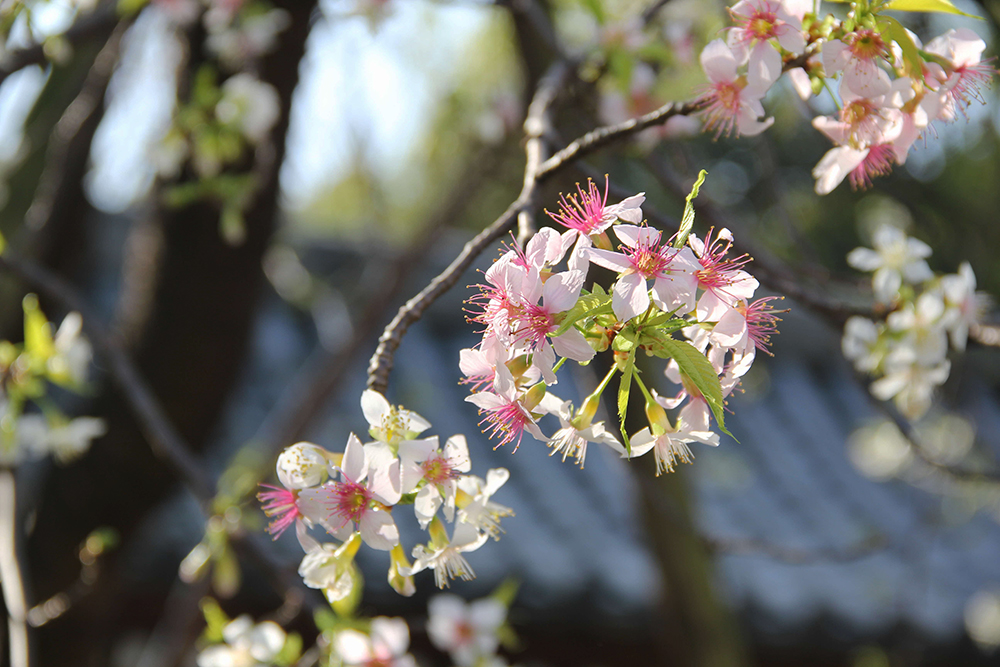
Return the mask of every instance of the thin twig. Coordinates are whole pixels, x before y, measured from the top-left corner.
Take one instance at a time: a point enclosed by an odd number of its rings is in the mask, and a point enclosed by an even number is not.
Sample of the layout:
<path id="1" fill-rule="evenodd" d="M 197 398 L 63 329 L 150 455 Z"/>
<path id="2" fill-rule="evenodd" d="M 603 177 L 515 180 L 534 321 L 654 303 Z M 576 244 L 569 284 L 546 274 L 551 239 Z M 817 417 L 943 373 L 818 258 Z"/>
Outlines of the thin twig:
<path id="1" fill-rule="evenodd" d="M 670 2 L 670 0 L 655 0 L 641 13 L 641 19 L 644 26 L 648 25 L 655 18 L 662 8 Z"/>
<path id="2" fill-rule="evenodd" d="M 647 114 L 615 124 L 596 128 L 576 139 L 542 163 L 537 175 L 539 181 L 545 180 L 574 160 L 584 157 L 605 145 L 637 133 L 652 126 L 662 124 L 673 117 L 690 115 L 704 109 L 709 101 L 707 97 L 701 97 L 691 101 L 681 102 L 670 102 Z"/>
<path id="3" fill-rule="evenodd" d="M 400 308 L 397 314 L 384 331 L 369 365 L 367 386 L 382 393 L 386 390 L 395 352 L 410 325 L 419 319 L 428 307 L 442 294 L 455 284 L 462 274 L 485 248 L 506 233 L 514 224 L 518 215 L 531 201 L 539 182 L 537 177 L 529 178 L 529 173 L 537 174 L 538 165 L 534 163 L 529 154 L 524 187 L 518 197 L 503 214 L 466 244 L 455 260 L 420 292 Z M 554 100 L 570 69 L 565 62 L 560 61 L 552 66 L 540 83 L 534 99 L 544 98 Z M 542 113 L 546 110 L 533 102 L 528 109 L 533 109 L 535 113 Z M 525 123 L 526 127 L 532 122 L 531 113 Z"/>
<path id="4" fill-rule="evenodd" d="M 7 609 L 10 667 L 30 667 L 31 657 L 27 618 L 28 609 L 25 592 L 23 576 L 19 560 L 20 551 L 19 546 L 20 538 L 17 517 L 15 473 L 9 468 L 1 468 L 0 473 L 0 583 L 2 583 L 4 601 Z"/>
<path id="5" fill-rule="evenodd" d="M 305 437 L 308 425 L 344 384 L 343 379 L 360 354 L 364 352 L 384 319 L 388 308 L 409 284 L 408 280 L 418 264 L 423 261 L 439 238 L 442 229 L 462 215 L 471 202 L 468 193 L 475 192 L 485 180 L 491 178 L 501 159 L 501 153 L 494 147 L 485 147 L 474 155 L 460 180 L 452 187 L 449 199 L 423 226 L 419 241 L 400 256 L 387 263 L 383 280 L 354 326 L 350 340 L 335 352 L 320 349 L 308 359 L 282 394 L 282 399 L 265 419 L 253 440 L 264 443 L 267 448 L 265 459 L 272 461 L 280 449 Z"/>
<path id="6" fill-rule="evenodd" d="M 987 484 L 995 485 L 1000 484 L 1000 470 L 980 470 L 941 463 L 929 455 L 920 444 L 920 436 L 913 424 L 888 402 L 879 400 L 869 392 L 865 392 L 874 407 L 891 421 L 910 444 L 913 452 L 921 461 L 935 470 L 942 473 L 955 482 Z M 863 385 L 867 385 L 867 380 L 858 374 L 857 378 Z"/>
<path id="7" fill-rule="evenodd" d="M 202 503 L 210 503 L 214 495 L 214 486 L 204 469 L 204 465 L 192 455 L 187 444 L 170 422 L 151 389 L 138 372 L 118 338 L 99 324 L 99 319 L 71 285 L 42 267 L 28 260 L 17 257 L 8 252 L 0 256 L 0 268 L 13 274 L 56 300 L 69 309 L 81 312 L 84 329 L 90 341 L 101 355 L 109 362 L 111 375 L 119 386 L 125 399 L 139 419 L 140 425 L 154 452 L 175 468 L 187 486 Z"/>

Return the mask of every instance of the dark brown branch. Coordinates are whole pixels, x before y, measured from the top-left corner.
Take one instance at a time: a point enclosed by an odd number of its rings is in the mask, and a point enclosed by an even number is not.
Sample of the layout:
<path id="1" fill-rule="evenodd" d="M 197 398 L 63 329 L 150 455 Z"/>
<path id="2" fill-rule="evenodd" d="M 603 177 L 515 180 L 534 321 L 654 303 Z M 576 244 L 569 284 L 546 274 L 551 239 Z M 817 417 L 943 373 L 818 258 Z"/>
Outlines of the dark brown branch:
<path id="1" fill-rule="evenodd" d="M 544 162 L 539 169 L 537 177 L 542 182 L 574 160 L 584 157 L 605 145 L 632 135 L 650 127 L 664 123 L 673 117 L 690 115 L 704 109 L 708 102 L 708 98 L 702 97 L 688 102 L 670 102 L 647 114 L 615 124 L 596 128 L 573 141 Z"/>
<path id="2" fill-rule="evenodd" d="M 460 180 L 453 186 L 449 200 L 422 227 L 421 240 L 399 257 L 387 263 L 385 277 L 354 326 L 351 338 L 343 347 L 335 352 L 320 351 L 306 362 L 283 394 L 284 398 L 261 425 L 254 440 L 265 443 L 268 448 L 266 458 L 271 461 L 283 447 L 305 437 L 307 427 L 343 384 L 343 378 L 361 353 L 367 349 L 391 304 L 409 284 L 408 279 L 416 266 L 422 262 L 438 239 L 442 229 L 461 215 L 470 203 L 469 192 L 475 192 L 486 179 L 492 178 L 501 158 L 499 151 L 490 146 L 476 152 Z"/>
<path id="3" fill-rule="evenodd" d="M 204 466 L 191 453 L 184 439 L 176 432 L 149 386 L 139 374 L 118 338 L 105 330 L 87 304 L 71 285 L 33 262 L 4 253 L 0 258 L 0 269 L 8 271 L 69 309 L 80 312 L 89 340 L 110 365 L 109 371 L 139 420 L 145 436 L 156 453 L 172 466 L 199 500 L 206 504 L 212 501 L 214 485 L 204 470 Z"/>
<path id="4" fill-rule="evenodd" d="M 205 471 L 205 466 L 191 452 L 190 446 L 179 434 L 168 418 L 146 381 L 141 377 L 118 338 L 107 332 L 88 306 L 71 285 L 32 262 L 5 253 L 0 258 L 0 269 L 9 272 L 65 307 L 80 312 L 85 331 L 91 343 L 109 365 L 109 372 L 122 391 L 154 452 L 172 466 L 186 486 L 198 499 L 205 514 L 212 515 L 215 483 Z M 293 571 L 279 565 L 261 542 L 260 537 L 252 533 L 238 532 L 229 536 L 235 550 L 261 567 L 275 589 L 285 595 L 300 596 L 307 600 L 304 586 Z"/>
<path id="5" fill-rule="evenodd" d="M 114 2 L 110 7 L 82 17 L 59 37 L 64 40 L 72 47 L 93 39 L 105 39 L 111 33 L 115 26 L 121 20 L 114 7 Z M 11 74 L 32 65 L 44 65 L 48 64 L 48 58 L 43 44 L 36 44 L 18 49 L 7 53 L 0 62 L 0 84 Z"/>
<path id="6" fill-rule="evenodd" d="M 541 151 L 529 151 L 525 172 L 524 186 L 518 197 L 500 217 L 466 244 L 454 261 L 419 293 L 402 306 L 379 339 L 379 343 L 369 365 L 367 386 L 382 393 L 386 390 L 395 352 L 410 325 L 419 319 L 428 307 L 442 294 L 455 284 L 459 278 L 485 248 L 511 229 L 521 211 L 532 202 L 539 180 L 537 176 Z M 540 83 L 525 123 L 526 132 L 530 135 L 534 126 L 544 127 L 540 115 L 545 113 L 548 105 L 555 99 L 569 72 L 569 67 L 563 60 L 553 65 Z M 545 104 L 534 104 L 539 100 L 548 100 Z"/>
<path id="7" fill-rule="evenodd" d="M 109 38 L 96 57 L 79 93 L 68 106 L 53 129 L 46 152 L 45 168 L 41 175 L 32 203 L 25 214 L 24 221 L 29 231 L 38 231 L 48 226 L 55 212 L 61 209 L 67 182 L 70 163 L 69 156 L 75 140 L 83 128 L 102 108 L 106 91 L 120 53 L 122 38 L 132 21 L 122 21 L 116 25 Z"/>

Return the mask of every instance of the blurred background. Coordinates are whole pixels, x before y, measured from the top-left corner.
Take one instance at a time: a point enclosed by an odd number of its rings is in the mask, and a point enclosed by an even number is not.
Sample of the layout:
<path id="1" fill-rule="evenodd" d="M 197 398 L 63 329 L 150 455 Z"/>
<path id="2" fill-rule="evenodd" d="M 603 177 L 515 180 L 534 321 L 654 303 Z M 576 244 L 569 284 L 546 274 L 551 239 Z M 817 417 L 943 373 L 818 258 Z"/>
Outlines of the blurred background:
<path id="1" fill-rule="evenodd" d="M 273 614 L 308 640 L 317 633 L 302 602 L 276 594 L 273 571 L 294 575 L 302 551 L 289 535 L 270 543 L 254 495 L 282 447 L 304 438 L 338 452 L 349 434 L 367 429 L 358 401 L 378 335 L 399 308 L 519 195 L 524 166 L 522 121 L 538 82 L 562 49 L 584 64 L 555 106 L 554 148 L 594 127 L 694 97 L 705 83 L 697 54 L 728 22 L 725 3 L 702 0 L 328 0 L 214 1 L 178 1 L 47 0 L 13 13 L 0 68 L 0 228 L 11 250 L 67 280 L 132 356 L 163 408 L 219 489 L 208 511 L 151 448 L 99 348 L 89 395 L 56 397 L 68 413 L 102 416 L 108 432 L 75 462 L 32 461 L 17 468 L 19 513 L 27 532 L 23 554 L 39 665 L 191 665 L 204 621 L 197 602 L 212 594 L 229 613 Z M 510 660 L 523 665 L 838 666 L 1000 665 L 1000 354 L 979 344 L 952 358 L 952 374 L 913 442 L 896 430 L 839 352 L 844 313 L 808 296 L 871 304 L 869 281 L 849 268 L 844 257 L 887 221 L 933 246 L 932 269 L 950 273 L 970 261 L 982 291 L 1000 295 L 1000 106 L 992 89 L 954 125 L 936 125 L 899 169 L 869 189 L 816 196 L 811 171 L 830 145 L 808 122 L 833 106 L 801 102 L 784 80 L 764 100 L 775 126 L 758 138 L 714 138 L 684 117 L 602 150 L 545 183 L 538 203 L 549 210 L 580 181 L 611 175 L 611 202 L 644 190 L 650 224 L 672 229 L 698 170 L 708 170 L 694 231 L 725 225 L 758 260 L 764 292 L 791 295 L 771 357 L 760 359 L 730 402 L 729 437 L 671 476 L 654 478 L 648 461 L 625 462 L 594 446 L 582 470 L 527 440 L 517 453 L 492 449 L 458 380 L 458 351 L 477 342 L 461 306 L 497 253 L 490 249 L 410 331 L 399 349 L 386 396 L 427 417 L 441 436 L 466 433 L 477 473 L 502 465 L 512 474 L 496 500 L 515 509 L 502 539 L 469 556 L 478 579 L 451 586 L 463 598 L 485 595 L 511 575 L 521 584 L 510 618 L 522 641 Z M 436 664 L 420 625 L 434 584 L 425 573 L 413 598 L 398 597 L 384 581 L 385 554 L 364 551 L 365 613 L 407 617 L 420 664 Z M 934 13 L 899 16 L 925 41 L 951 27 L 970 26 L 994 49 L 1000 3 L 956 3 L 984 21 Z M 32 286 L 6 275 L 0 285 L 0 322 L 7 340 L 21 337 L 21 299 Z M 104 527 L 115 531 L 118 545 L 91 568 L 80 544 Z M 578 369 L 565 398 L 585 395 L 596 382 L 589 369 Z M 41 294 L 42 308 L 55 322 L 66 305 Z M 258 544 L 251 554 L 228 538 L 250 532 Z M 417 526 L 402 526 L 403 542 L 413 544 Z"/>

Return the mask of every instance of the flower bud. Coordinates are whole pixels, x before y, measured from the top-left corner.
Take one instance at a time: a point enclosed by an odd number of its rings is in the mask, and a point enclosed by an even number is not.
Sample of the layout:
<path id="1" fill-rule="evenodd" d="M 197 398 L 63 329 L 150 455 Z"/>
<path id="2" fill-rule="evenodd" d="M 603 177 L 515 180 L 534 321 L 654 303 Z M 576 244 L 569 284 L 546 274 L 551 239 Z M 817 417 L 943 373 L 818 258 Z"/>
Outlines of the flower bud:
<path id="1" fill-rule="evenodd" d="M 524 408 L 530 412 L 539 404 L 546 394 L 546 386 L 544 382 L 539 382 L 530 388 L 526 393 L 523 401 L 522 402 Z"/>
<path id="2" fill-rule="evenodd" d="M 285 449 L 278 458 L 276 466 L 277 475 L 282 484 L 289 489 L 300 489 L 317 486 L 326 480 L 328 472 L 325 451 L 316 445 L 306 442 L 300 442 Z"/>
<path id="3" fill-rule="evenodd" d="M 413 567 L 406 557 L 403 548 L 401 544 L 397 544 L 390 550 L 390 565 L 388 573 L 388 581 L 391 587 L 399 594 L 407 597 L 412 596 L 415 592 L 415 585 L 412 576 L 408 574 Z"/>
<path id="4" fill-rule="evenodd" d="M 650 430 L 655 436 L 659 436 L 669 431 L 673 430 L 668 417 L 664 409 L 658 404 L 653 401 L 647 400 L 645 406 L 646 415 L 650 425 Z"/>

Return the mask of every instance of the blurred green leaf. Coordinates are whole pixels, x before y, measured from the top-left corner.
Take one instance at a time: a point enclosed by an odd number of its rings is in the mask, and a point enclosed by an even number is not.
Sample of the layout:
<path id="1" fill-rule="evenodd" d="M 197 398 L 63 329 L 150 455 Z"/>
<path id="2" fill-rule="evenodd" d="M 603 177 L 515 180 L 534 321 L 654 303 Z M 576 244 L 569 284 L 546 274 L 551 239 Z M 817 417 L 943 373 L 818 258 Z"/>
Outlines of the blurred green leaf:
<path id="1" fill-rule="evenodd" d="M 949 13 L 982 20 L 982 17 L 966 13 L 958 9 L 953 3 L 948 0 L 894 0 L 883 6 L 882 10 L 888 10 L 914 12 Z"/>
<path id="2" fill-rule="evenodd" d="M 206 627 L 202 635 L 205 641 L 212 643 L 219 643 L 223 641 L 223 628 L 230 622 L 229 618 L 214 599 L 206 597 L 200 601 L 200 607 L 206 621 Z"/>
<path id="3" fill-rule="evenodd" d="M 32 293 L 23 298 L 25 346 L 25 350 L 36 362 L 43 363 L 50 357 L 55 354 L 55 349 L 50 324 L 45 316 L 40 310 L 37 297 Z"/>

